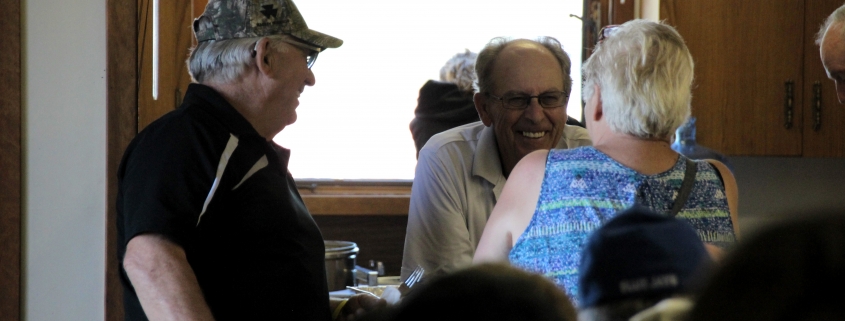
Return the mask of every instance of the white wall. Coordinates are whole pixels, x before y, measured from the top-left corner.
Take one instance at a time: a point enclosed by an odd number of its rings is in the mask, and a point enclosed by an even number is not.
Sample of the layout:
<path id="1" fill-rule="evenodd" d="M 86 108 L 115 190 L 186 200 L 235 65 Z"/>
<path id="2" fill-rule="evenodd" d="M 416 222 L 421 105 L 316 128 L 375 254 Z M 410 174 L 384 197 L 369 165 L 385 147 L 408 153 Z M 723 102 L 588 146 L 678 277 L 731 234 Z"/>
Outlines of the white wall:
<path id="1" fill-rule="evenodd" d="M 106 44 L 105 1 L 46 1 L 24 0 L 22 4 L 23 148 L 23 265 L 22 313 L 24 320 L 104 320 L 106 168 Z"/>

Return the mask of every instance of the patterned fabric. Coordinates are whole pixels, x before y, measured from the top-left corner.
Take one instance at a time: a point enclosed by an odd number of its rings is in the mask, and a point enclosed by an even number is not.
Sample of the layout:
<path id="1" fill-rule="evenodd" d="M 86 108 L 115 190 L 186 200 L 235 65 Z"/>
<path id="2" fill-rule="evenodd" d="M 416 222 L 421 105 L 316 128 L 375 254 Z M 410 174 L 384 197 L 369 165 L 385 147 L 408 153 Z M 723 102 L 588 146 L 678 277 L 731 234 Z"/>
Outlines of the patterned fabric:
<path id="1" fill-rule="evenodd" d="M 675 165 L 668 171 L 654 175 L 644 175 L 624 166 L 592 146 L 566 150 L 551 150 L 547 159 L 545 174 L 538 203 L 533 218 L 509 254 L 509 259 L 512 264 L 526 270 L 544 275 L 563 288 L 577 306 L 578 272 L 582 249 L 592 231 L 624 209 L 638 203 L 668 216 L 683 180 L 686 167 L 686 157 L 680 156 Z M 736 242 L 726 197 L 724 185 L 714 167 L 705 161 L 695 161 L 698 170 L 689 198 L 677 217 L 689 222 L 702 240 L 723 248 L 729 247 Z"/>
<path id="2" fill-rule="evenodd" d="M 493 129 L 479 121 L 450 129 L 432 136 L 420 151 L 411 193 L 401 275 L 403 282 L 418 265 L 425 269 L 426 278 L 449 273 L 471 266 L 473 257 L 488 219 L 507 181 L 503 173 Z M 566 125 L 563 130 L 563 135 L 556 146 L 562 149 L 590 145 L 589 135 L 584 128 Z"/>
<path id="3" fill-rule="evenodd" d="M 342 45 L 343 40 L 309 29 L 309 28 L 292 0 L 210 0 L 201 16 L 194 20 L 193 29 L 198 42 L 257 37 L 262 37 L 274 35 L 290 35 L 321 48 L 336 48 Z"/>

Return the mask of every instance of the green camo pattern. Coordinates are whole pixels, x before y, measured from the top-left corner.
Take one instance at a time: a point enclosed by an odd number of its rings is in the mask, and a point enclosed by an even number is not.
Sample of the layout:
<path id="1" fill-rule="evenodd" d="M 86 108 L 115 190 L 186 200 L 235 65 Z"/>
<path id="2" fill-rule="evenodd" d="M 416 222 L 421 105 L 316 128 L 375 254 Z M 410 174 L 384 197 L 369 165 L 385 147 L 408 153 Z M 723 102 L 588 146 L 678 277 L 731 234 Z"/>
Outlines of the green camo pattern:
<path id="1" fill-rule="evenodd" d="M 275 35 L 290 35 L 312 45 L 323 48 L 336 48 L 342 45 L 343 40 L 309 29 L 307 25 L 294 3 L 290 0 L 210 0 L 203 14 L 194 21 L 193 27 L 196 38 L 198 42 L 243 38 L 261 37 Z"/>

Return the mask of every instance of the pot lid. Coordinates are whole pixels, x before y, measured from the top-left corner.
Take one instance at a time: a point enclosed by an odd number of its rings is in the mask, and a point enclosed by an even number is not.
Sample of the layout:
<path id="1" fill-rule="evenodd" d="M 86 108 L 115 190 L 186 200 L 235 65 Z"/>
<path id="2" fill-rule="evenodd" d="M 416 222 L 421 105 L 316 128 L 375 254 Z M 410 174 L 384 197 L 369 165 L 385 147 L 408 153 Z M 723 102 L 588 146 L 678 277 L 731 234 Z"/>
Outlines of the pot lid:
<path id="1" fill-rule="evenodd" d="M 347 241 L 324 240 L 326 252 L 346 252 L 350 251 L 354 252 L 358 252 L 358 248 L 356 243 Z"/>

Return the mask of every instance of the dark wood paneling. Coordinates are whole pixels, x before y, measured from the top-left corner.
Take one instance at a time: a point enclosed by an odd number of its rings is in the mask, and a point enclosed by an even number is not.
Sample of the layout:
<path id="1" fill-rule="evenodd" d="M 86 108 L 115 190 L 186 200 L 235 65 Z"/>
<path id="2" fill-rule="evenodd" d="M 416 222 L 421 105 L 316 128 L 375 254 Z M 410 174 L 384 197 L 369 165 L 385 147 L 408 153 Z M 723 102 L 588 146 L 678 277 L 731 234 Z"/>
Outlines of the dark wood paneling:
<path id="1" fill-rule="evenodd" d="M 662 0 L 660 2 L 659 15 L 660 19 L 664 20 L 669 25 L 675 26 L 678 20 L 675 14 L 676 10 L 675 9 L 675 0 Z"/>
<path id="2" fill-rule="evenodd" d="M 400 272 L 407 222 L 407 215 L 402 216 L 384 215 L 319 215 L 313 217 L 320 228 L 325 240 L 338 240 L 355 242 L 359 248 L 359 252 L 356 264 L 367 267 L 369 260 L 381 261 L 385 265 L 385 275 L 398 276 Z"/>
<path id="3" fill-rule="evenodd" d="M 336 182 L 324 182 L 304 180 L 298 180 L 297 183 L 299 192 L 312 215 L 402 215 L 407 216 L 410 203 L 411 182 L 356 182 L 352 181 Z"/>
<path id="4" fill-rule="evenodd" d="M 107 185 L 106 252 L 106 269 L 105 320 L 110 321 L 124 320 L 123 303 L 123 290 L 120 284 L 116 245 L 116 221 L 117 169 L 124 150 L 137 131 L 137 36 L 136 31 L 138 27 L 136 7 L 117 0 L 107 0 L 107 82 L 108 86 L 107 101 L 108 140 L 107 163 Z"/>
<path id="5" fill-rule="evenodd" d="M 400 196 L 392 195 L 365 195 L 343 196 L 315 196 L 303 196 L 303 200 L 312 215 L 394 215 L 407 216 L 410 203 L 410 195 L 404 195 Z"/>
<path id="6" fill-rule="evenodd" d="M 630 0 L 627 1 L 623 0 L 608 0 L 609 12 L 609 20 L 610 24 L 622 24 L 635 18 L 635 7 L 636 1 Z"/>
<path id="7" fill-rule="evenodd" d="M 627 1 L 615 0 L 585 0 L 583 12 L 583 27 L 584 27 L 582 40 L 583 50 L 582 60 L 586 61 L 592 53 L 599 36 L 598 33 L 604 26 L 622 24 L 635 18 L 635 1 L 631 0 Z"/>
<path id="8" fill-rule="evenodd" d="M 164 114 L 177 108 L 191 80 L 185 63 L 189 54 L 189 49 L 193 46 L 194 38 L 192 31 L 193 13 L 194 6 L 204 6 L 207 1 L 203 0 L 197 0 L 195 4 L 191 0 L 161 1 L 159 8 L 159 63 L 158 96 L 154 101 L 152 94 L 153 23 L 152 8 L 152 0 L 138 0 L 139 19 L 138 23 L 139 27 L 137 43 L 138 61 L 138 107 L 138 129 L 141 130 Z"/>
<path id="9" fill-rule="evenodd" d="M 729 156 L 801 156 L 802 129 L 805 85 L 803 79 L 804 43 L 813 41 L 804 35 L 804 1 L 785 0 L 753 1 L 710 0 L 687 0 L 683 1 L 667 1 L 664 8 L 675 10 L 667 15 L 668 21 L 684 38 L 695 63 L 695 80 L 693 85 L 692 113 L 697 119 L 697 138 L 699 143 Z M 793 126 L 786 129 L 785 102 L 787 81 L 794 81 L 794 102 Z"/>
<path id="10" fill-rule="evenodd" d="M 21 44 L 21 7 L 20 0 L 0 0 L 0 37 L 0 320 L 21 320 L 21 161 Z"/>

